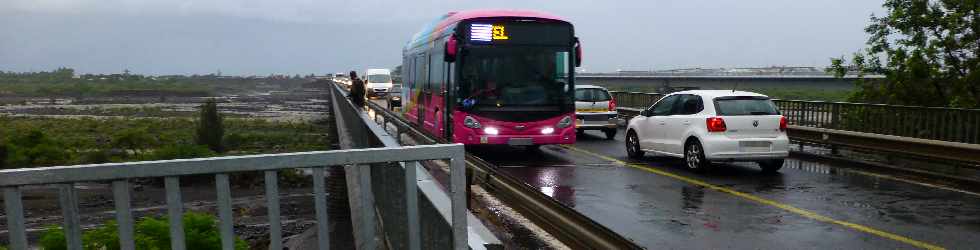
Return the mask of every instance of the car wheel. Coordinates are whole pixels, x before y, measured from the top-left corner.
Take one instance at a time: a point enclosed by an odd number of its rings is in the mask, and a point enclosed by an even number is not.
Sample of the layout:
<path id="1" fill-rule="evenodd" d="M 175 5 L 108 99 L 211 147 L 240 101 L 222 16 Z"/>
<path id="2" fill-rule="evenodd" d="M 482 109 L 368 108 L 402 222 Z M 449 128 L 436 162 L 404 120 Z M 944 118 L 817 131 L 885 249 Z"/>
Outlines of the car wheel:
<path id="1" fill-rule="evenodd" d="M 638 159 L 642 158 L 645 152 L 642 151 L 638 142 L 638 138 L 635 133 L 636 132 L 631 131 L 627 133 L 626 142 L 626 148 L 628 156 L 629 157 L 634 159 Z"/>
<path id="2" fill-rule="evenodd" d="M 705 159 L 703 148 L 701 144 L 697 141 L 694 141 L 687 143 L 684 153 L 685 163 L 688 168 L 698 172 L 703 172 L 707 170 L 710 166 L 710 162 Z"/>
<path id="3" fill-rule="evenodd" d="M 606 137 L 608 140 L 612 140 L 614 139 L 616 134 L 617 134 L 617 130 L 615 129 L 607 129 L 603 131 L 605 133 Z"/>
<path id="4" fill-rule="evenodd" d="M 762 169 L 763 172 L 768 173 L 774 173 L 781 169 L 784 163 L 784 159 L 777 159 L 775 160 L 762 161 L 758 162 L 758 163 Z"/>

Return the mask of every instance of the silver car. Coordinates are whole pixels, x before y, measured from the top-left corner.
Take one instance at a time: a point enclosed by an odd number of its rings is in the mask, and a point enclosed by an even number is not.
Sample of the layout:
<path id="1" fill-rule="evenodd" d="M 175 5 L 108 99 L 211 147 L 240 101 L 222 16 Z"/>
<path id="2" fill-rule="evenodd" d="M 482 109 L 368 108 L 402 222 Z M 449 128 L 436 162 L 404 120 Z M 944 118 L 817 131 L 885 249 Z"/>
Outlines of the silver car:
<path id="1" fill-rule="evenodd" d="M 606 88 L 592 85 L 576 85 L 575 89 L 576 123 L 577 133 L 582 134 L 586 130 L 599 130 L 603 131 L 608 139 L 614 139 L 617 132 L 619 118 L 616 109 L 616 103 Z"/>

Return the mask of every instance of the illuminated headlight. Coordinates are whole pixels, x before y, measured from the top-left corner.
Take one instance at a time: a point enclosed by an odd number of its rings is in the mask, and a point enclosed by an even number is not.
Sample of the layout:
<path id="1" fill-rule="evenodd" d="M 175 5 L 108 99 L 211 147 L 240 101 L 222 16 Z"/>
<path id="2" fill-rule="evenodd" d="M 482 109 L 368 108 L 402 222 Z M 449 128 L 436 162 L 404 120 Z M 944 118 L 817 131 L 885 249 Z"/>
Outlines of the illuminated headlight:
<path id="1" fill-rule="evenodd" d="M 542 128 L 541 133 L 546 135 L 548 134 L 552 134 L 554 132 L 554 128 L 550 127 L 547 127 L 543 129 Z"/>
<path id="2" fill-rule="evenodd" d="M 468 127 L 469 128 L 481 128 L 481 124 L 475 119 L 470 116 L 466 116 L 464 119 L 464 126 Z"/>
<path id="3" fill-rule="evenodd" d="M 488 127 L 483 130 L 485 134 L 494 135 L 500 134 L 499 133 L 498 129 L 492 127 Z"/>
<path id="4" fill-rule="evenodd" d="M 573 121 L 571 117 L 570 116 L 566 116 L 560 120 L 556 125 L 557 128 L 565 128 L 571 126 Z"/>

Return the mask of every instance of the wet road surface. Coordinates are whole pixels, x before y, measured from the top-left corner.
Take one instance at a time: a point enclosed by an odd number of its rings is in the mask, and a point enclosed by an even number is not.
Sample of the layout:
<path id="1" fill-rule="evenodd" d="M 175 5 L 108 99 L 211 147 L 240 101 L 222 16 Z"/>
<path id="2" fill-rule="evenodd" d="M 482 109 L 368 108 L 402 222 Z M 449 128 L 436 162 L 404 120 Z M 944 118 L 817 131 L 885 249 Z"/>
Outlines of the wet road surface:
<path id="1" fill-rule="evenodd" d="M 640 160 L 628 159 L 624 146 L 624 130 L 613 141 L 596 131 L 589 131 L 572 146 L 543 146 L 540 151 L 511 147 L 468 147 L 467 151 L 475 154 L 550 196 L 648 249 L 910 249 L 921 248 L 980 249 L 980 242 L 974 240 L 980 231 L 980 194 L 852 168 L 790 158 L 778 174 L 765 174 L 753 163 L 719 164 L 710 173 L 700 174 L 686 170 L 681 159 L 647 156 Z"/>
<path id="2" fill-rule="evenodd" d="M 499 148 L 475 147 L 467 150 L 497 165 L 507 172 L 524 180 L 544 193 L 588 216 L 598 222 L 650 249 L 901 249 L 943 247 L 953 249 L 980 248 L 980 243 L 973 240 L 980 231 L 980 196 L 970 192 L 937 188 L 930 185 L 814 162 L 790 159 L 778 174 L 763 174 L 755 164 L 721 164 L 709 173 L 699 174 L 686 170 L 680 160 L 648 156 L 638 161 L 626 158 L 622 130 L 615 140 L 607 140 L 600 133 L 589 131 L 573 147 L 545 146 L 538 152 L 515 148 Z"/>

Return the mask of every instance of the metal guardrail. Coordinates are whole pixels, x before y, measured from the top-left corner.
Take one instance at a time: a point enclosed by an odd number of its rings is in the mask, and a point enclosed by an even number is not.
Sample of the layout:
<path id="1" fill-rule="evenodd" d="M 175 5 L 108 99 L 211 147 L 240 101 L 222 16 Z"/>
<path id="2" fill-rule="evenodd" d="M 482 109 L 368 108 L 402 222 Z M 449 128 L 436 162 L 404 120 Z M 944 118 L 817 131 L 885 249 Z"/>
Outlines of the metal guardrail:
<path id="1" fill-rule="evenodd" d="M 319 228 L 325 232 L 328 223 L 327 217 L 324 175 L 325 166 L 334 167 L 340 166 L 392 162 L 406 162 L 412 166 L 419 161 L 448 159 L 461 164 L 464 160 L 464 148 L 460 145 L 426 145 L 410 147 L 359 149 L 207 158 L 49 167 L 0 170 L 0 181 L 4 194 L 11 249 L 27 249 L 28 245 L 25 229 L 21 190 L 21 186 L 55 184 L 60 188 L 60 197 L 64 220 L 63 227 L 69 249 L 82 249 L 82 234 L 78 208 L 78 195 L 74 185 L 79 182 L 112 181 L 112 185 L 121 249 L 134 249 L 134 239 L 133 220 L 130 205 L 130 178 L 164 177 L 170 227 L 172 249 L 185 249 L 184 234 L 182 220 L 183 203 L 181 199 L 179 182 L 180 176 L 210 174 L 215 174 L 221 240 L 223 249 L 233 249 L 233 223 L 228 173 L 251 171 L 261 171 L 265 173 L 265 184 L 270 222 L 271 241 L 270 248 L 281 249 L 277 175 L 276 171 L 294 168 L 312 168 L 317 222 Z M 321 249 L 325 249 L 328 243 L 327 234 L 317 234 Z M 415 185 L 416 180 L 408 177 L 405 186 Z"/>
<path id="2" fill-rule="evenodd" d="M 558 202 L 518 179 L 497 170 L 497 167 L 471 154 L 466 154 L 468 176 L 478 185 L 489 191 L 493 191 L 495 196 L 511 206 L 521 214 L 531 220 L 537 225 L 573 249 L 643 249 L 638 245 L 574 210 Z M 414 125 L 407 122 L 400 116 L 372 102 L 367 102 L 367 107 L 373 111 L 374 120 L 387 127 L 389 123 L 395 125 L 397 138 L 401 139 L 401 134 L 408 133 L 420 144 L 448 143 L 444 139 L 433 136 Z"/>
<path id="3" fill-rule="evenodd" d="M 980 109 L 967 109 L 856 103 L 788 100 L 774 100 L 775 104 L 787 118 L 790 125 L 879 134 L 925 139 L 976 144 L 980 144 Z M 623 92 L 611 91 L 619 107 L 644 109 L 652 105 L 664 95 L 657 93 Z"/>
<path id="4" fill-rule="evenodd" d="M 980 144 L 980 109 L 966 109 L 875 104 L 835 102 L 780 100 L 774 100 L 776 104 L 792 125 L 879 134 L 925 139 L 967 143 Z"/>
<path id="5" fill-rule="evenodd" d="M 618 107 L 645 108 L 653 105 L 657 101 L 665 95 L 658 93 L 628 92 L 616 91 L 608 92 L 612 95 Z"/>
<path id="6" fill-rule="evenodd" d="M 905 154 L 930 159 L 940 159 L 955 162 L 970 164 L 974 166 L 980 166 L 980 145 L 913 138 L 895 136 L 860 132 L 837 130 L 790 125 L 787 132 L 793 140 L 850 147 L 897 154 Z"/>

